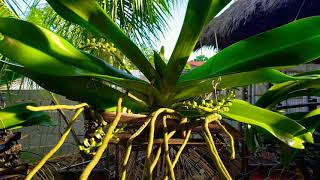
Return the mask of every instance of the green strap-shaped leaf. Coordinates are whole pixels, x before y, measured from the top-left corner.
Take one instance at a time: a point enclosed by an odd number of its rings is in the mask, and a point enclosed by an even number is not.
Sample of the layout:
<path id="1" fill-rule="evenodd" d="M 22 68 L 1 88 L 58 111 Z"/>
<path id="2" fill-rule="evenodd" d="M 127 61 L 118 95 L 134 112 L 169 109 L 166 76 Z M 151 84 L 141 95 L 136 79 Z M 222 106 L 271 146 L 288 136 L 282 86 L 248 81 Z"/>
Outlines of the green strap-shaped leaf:
<path id="1" fill-rule="evenodd" d="M 189 0 L 187 8 L 186 14 L 180 34 L 177 42 L 169 60 L 166 70 L 165 77 L 165 82 L 168 88 L 175 84 L 184 68 L 186 63 L 194 48 L 204 28 L 211 19 L 226 5 L 231 1 L 229 0 L 203 0 L 200 2 L 197 0 Z"/>
<path id="2" fill-rule="evenodd" d="M 101 107 L 106 108 L 112 107 L 116 105 L 118 98 L 122 97 L 124 102 L 124 106 L 139 112 L 146 111 L 147 107 L 146 105 L 142 100 L 138 98 L 141 101 L 137 101 L 127 95 L 131 92 L 126 92 L 109 84 L 102 83 L 98 80 L 96 81 L 90 77 L 60 77 L 44 76 L 40 74 L 36 75 L 36 77 L 34 73 L 30 73 L 33 75 L 25 76 L 29 77 L 41 86 L 46 89 L 52 92 L 62 95 L 71 100 L 86 102 L 92 105 L 96 105 Z"/>
<path id="3" fill-rule="evenodd" d="M 257 35 L 241 41 L 221 51 L 210 59 L 203 65 L 188 72 L 181 77 L 179 81 L 198 80 L 209 78 L 214 76 L 254 70 L 258 68 L 276 67 L 296 65 L 308 62 L 320 57 L 319 45 L 320 39 L 320 17 L 316 16 L 298 20 L 286 25 L 280 27 Z"/>
<path id="4" fill-rule="evenodd" d="M 257 104 L 255 105 L 259 105 L 263 106 L 267 105 L 266 109 L 270 109 L 274 107 L 281 102 L 288 99 L 297 97 L 308 96 L 316 96 L 320 97 L 320 89 L 311 88 L 309 89 L 293 90 L 293 92 L 289 92 L 290 90 L 286 93 L 285 90 L 278 94 L 277 93 L 273 94 L 276 96 L 271 97 L 270 94 L 264 94 L 262 97 L 264 98 Z M 264 99 L 268 96 L 274 100 L 272 103 L 270 98 L 270 100 Z M 269 93 L 269 92 L 270 91 L 266 92 Z"/>
<path id="5" fill-rule="evenodd" d="M 244 86 L 252 84 L 262 83 L 265 82 L 278 83 L 286 81 L 301 79 L 306 77 L 292 77 L 285 74 L 277 70 L 271 69 L 263 69 L 249 72 L 237 73 L 228 75 L 220 76 L 221 80 L 217 88 L 231 88 Z M 216 83 L 219 77 L 211 78 L 204 80 L 199 80 L 180 82 L 177 86 L 175 90 L 175 95 L 173 99 L 176 100 L 184 100 L 194 96 L 198 96 L 213 91 L 213 87 L 212 83 L 213 79 Z"/>
<path id="6" fill-rule="evenodd" d="M 9 38 L 5 36 L 4 40 L 0 42 L 0 52 L 1 52 L 11 59 L 13 59 L 20 64 L 27 70 L 31 72 L 41 74 L 45 76 L 57 77 L 77 77 L 84 76 L 88 78 L 102 79 L 106 80 L 112 84 L 116 84 L 130 90 L 137 91 L 143 93 L 143 94 L 152 93 L 154 89 L 151 85 L 143 81 L 139 80 L 126 79 L 105 75 L 96 74 L 74 66 L 60 61 L 57 59 L 34 48 L 27 46 L 24 44 Z"/>
<path id="7" fill-rule="evenodd" d="M 262 96 L 259 99 L 256 103 L 257 106 L 267 108 L 269 109 L 272 108 L 282 101 L 293 97 L 308 95 L 308 94 L 313 93 L 317 94 L 320 88 L 320 76 L 319 74 L 317 79 L 315 75 L 311 76 L 311 75 L 308 76 L 316 78 L 314 79 L 304 80 L 290 81 L 277 84 L 273 86 Z M 309 91 L 305 89 L 310 88 Z M 295 76 L 298 77 L 300 76 Z"/>
<path id="8" fill-rule="evenodd" d="M 296 119 L 300 121 L 296 121 L 298 122 L 304 126 L 310 133 L 314 133 L 314 132 L 320 125 L 320 108 L 317 109 L 312 111 L 308 113 L 302 112 L 297 113 L 293 114 L 289 114 L 285 115 L 288 116 L 289 115 L 290 117 L 295 116 Z M 288 147 L 283 147 L 280 152 L 281 163 L 286 167 L 288 167 L 290 164 L 294 159 L 294 158 L 300 151 L 296 149 L 292 149 Z M 302 114 L 302 118 L 301 116 Z"/>
<path id="9" fill-rule="evenodd" d="M 15 61 L 26 69 L 33 72 L 51 76 L 90 76 L 96 78 L 103 79 L 109 82 L 123 87 L 127 89 L 140 92 L 148 97 L 152 94 L 157 94 L 157 91 L 148 83 L 115 68 L 109 65 L 102 60 L 95 57 L 89 54 L 83 53 L 74 47 L 64 39 L 45 29 L 27 22 L 9 18 L 0 18 L 0 31 L 4 37 L 0 43 L 0 51 L 7 57 Z M 28 37 L 24 35 L 28 33 Z"/>
<path id="10" fill-rule="evenodd" d="M 283 142 L 294 148 L 303 149 L 304 147 L 303 143 L 308 142 L 313 144 L 313 138 L 311 133 L 309 132 L 302 126 L 294 120 L 287 117 L 278 113 L 267 110 L 250 104 L 244 101 L 240 100 L 233 100 L 232 105 L 229 112 L 222 112 L 223 116 L 233 119 L 240 122 L 258 126 L 263 128 Z"/>
<path id="11" fill-rule="evenodd" d="M 158 54 L 155 50 L 154 53 L 154 61 L 155 67 L 161 78 L 163 78 L 165 74 L 165 70 L 166 66 L 165 60 L 163 59 L 162 55 Z"/>
<path id="12" fill-rule="evenodd" d="M 96 76 L 91 76 L 91 77 L 106 81 L 110 83 L 111 84 L 117 85 L 128 91 L 132 93 L 138 93 L 140 99 L 145 101 L 148 105 L 152 106 L 155 100 L 158 100 L 161 96 L 158 90 L 153 86 L 146 82 L 142 81 L 129 80 L 121 78 L 116 78 L 111 76 L 99 75 L 94 75 Z"/>
<path id="13" fill-rule="evenodd" d="M 300 120 L 298 122 L 304 126 L 310 133 L 314 133 L 314 132 L 320 125 L 320 108 L 318 108 L 308 113 L 302 112 L 304 113 L 294 114 L 296 115 L 291 114 L 288 116 L 296 116 L 296 119 Z M 286 167 L 288 167 L 293 160 L 294 158 L 300 151 L 296 149 L 286 148 L 286 146 L 284 150 L 283 148 L 281 151 L 281 163 Z M 304 114 L 302 117 L 300 116 L 303 114 Z"/>
<path id="14" fill-rule="evenodd" d="M 35 106 L 35 104 L 31 103 L 21 103 L 23 104 L 19 104 L 5 108 L 0 110 L 0 128 L 1 130 L 6 129 L 10 129 L 20 127 L 36 125 L 44 125 L 49 126 L 57 124 L 51 119 L 49 115 L 43 112 L 36 112 L 30 111 L 26 109 L 26 106 L 31 105 Z"/>
<path id="15" fill-rule="evenodd" d="M 314 133 L 314 132 L 320 125 L 320 108 L 318 108 L 310 112 L 304 116 L 303 116 L 299 122 L 301 122 L 302 126 L 303 124 L 309 132 Z"/>
<path id="16" fill-rule="evenodd" d="M 104 61 L 89 54 L 81 52 L 66 40 L 52 32 L 41 27 L 28 22 L 16 19 L 8 18 L 0 18 L 0 32 L 3 36 L 3 38 L 0 42 L 0 51 L 10 58 L 29 69 L 38 72 L 47 74 L 53 72 L 55 76 L 64 75 L 86 75 L 95 73 L 130 79 L 138 79 L 109 65 Z"/>
<path id="17" fill-rule="evenodd" d="M 142 94 L 140 97 L 139 93 L 135 92 L 126 91 L 121 88 L 115 86 L 104 82 L 100 79 L 96 79 L 91 77 L 85 76 L 52 76 L 38 73 L 30 71 L 21 66 L 6 62 L 9 66 L 9 68 L 31 79 L 45 89 L 58 94 L 62 95 L 71 100 L 85 102 L 92 105 L 96 105 L 100 107 L 107 108 L 113 107 L 117 104 L 118 98 L 122 97 L 124 101 L 124 106 L 128 107 L 136 112 L 147 111 L 147 106 L 144 101 Z"/>
<path id="18" fill-rule="evenodd" d="M 296 112 L 287 114 L 284 115 L 290 118 L 295 120 L 299 120 L 304 117 L 307 113 L 308 112 Z"/>
<path id="19" fill-rule="evenodd" d="M 153 88 L 148 84 L 144 82 L 138 82 L 138 84 L 133 80 L 125 80 L 120 78 L 116 78 L 111 76 L 100 75 L 90 76 L 54 76 L 31 71 L 27 69 L 20 65 L 15 64 L 8 62 L 2 61 L 2 63 L 8 64 L 10 69 L 32 79 L 44 88 L 62 95 L 69 97 L 69 99 L 86 102 L 97 105 L 107 107 L 111 105 L 115 105 L 119 97 L 128 98 L 128 104 L 133 104 L 137 101 L 130 102 L 133 100 L 126 95 L 129 94 L 137 100 L 143 102 L 142 104 L 137 103 L 138 109 L 145 109 L 146 104 L 153 100 L 149 99 L 150 94 L 153 93 Z M 88 91 L 88 96 L 85 95 L 86 91 Z M 103 96 L 105 98 L 100 98 L 99 96 Z M 94 92 L 97 94 L 102 94 L 100 95 L 95 95 Z M 118 86 L 126 86 L 124 88 Z M 101 92 L 98 91 L 99 88 Z"/>
<path id="20" fill-rule="evenodd" d="M 155 70 L 150 63 L 139 49 L 122 31 L 104 11 L 98 4 L 95 0 L 46 0 L 52 7 L 56 12 L 64 18 L 70 21 L 78 24 L 86 28 L 90 31 L 99 35 L 102 35 L 115 44 L 115 45 L 126 57 L 130 59 L 145 76 L 151 81 L 157 79 L 157 74 Z"/>

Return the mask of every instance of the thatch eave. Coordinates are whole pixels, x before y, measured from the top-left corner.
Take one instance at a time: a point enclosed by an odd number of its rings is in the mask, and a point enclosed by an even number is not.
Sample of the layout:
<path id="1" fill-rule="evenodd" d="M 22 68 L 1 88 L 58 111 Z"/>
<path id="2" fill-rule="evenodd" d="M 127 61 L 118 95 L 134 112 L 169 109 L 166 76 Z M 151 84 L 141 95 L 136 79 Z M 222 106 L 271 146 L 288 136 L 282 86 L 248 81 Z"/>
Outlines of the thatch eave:
<path id="1" fill-rule="evenodd" d="M 216 43 L 219 49 L 222 49 L 241 40 L 262 32 L 281 26 L 297 19 L 311 16 L 320 15 L 320 0 L 236 0 L 227 10 L 210 22 L 208 26 L 204 31 L 196 47 L 198 49 L 203 46 L 212 46 L 216 47 Z"/>

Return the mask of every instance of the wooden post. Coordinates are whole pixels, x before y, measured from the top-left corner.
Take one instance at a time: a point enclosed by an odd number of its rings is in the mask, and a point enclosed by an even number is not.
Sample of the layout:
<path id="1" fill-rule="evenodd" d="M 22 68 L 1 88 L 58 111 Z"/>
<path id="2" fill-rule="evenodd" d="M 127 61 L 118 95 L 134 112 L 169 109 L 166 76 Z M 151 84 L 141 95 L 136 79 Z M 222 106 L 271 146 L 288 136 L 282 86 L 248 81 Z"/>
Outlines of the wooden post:
<path id="1" fill-rule="evenodd" d="M 248 174 L 247 176 L 248 168 L 248 151 L 247 146 L 245 140 L 245 138 L 243 138 L 240 140 L 241 148 L 240 154 L 241 162 L 241 175 L 242 175 L 241 179 L 249 179 Z M 249 93 L 247 88 L 243 88 L 243 100 L 248 101 L 249 99 L 248 97 Z M 245 127 L 246 125 L 242 123 L 239 124 L 240 133 L 243 134 L 245 133 L 246 127 Z"/>

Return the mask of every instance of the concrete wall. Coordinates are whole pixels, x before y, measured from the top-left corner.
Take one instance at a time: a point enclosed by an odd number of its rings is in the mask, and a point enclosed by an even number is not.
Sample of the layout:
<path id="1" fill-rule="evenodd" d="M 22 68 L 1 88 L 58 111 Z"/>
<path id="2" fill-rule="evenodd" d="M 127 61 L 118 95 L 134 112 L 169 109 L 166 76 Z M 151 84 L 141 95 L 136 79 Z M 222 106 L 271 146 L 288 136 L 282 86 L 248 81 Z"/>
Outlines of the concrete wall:
<path id="1" fill-rule="evenodd" d="M 49 127 L 37 126 L 27 127 L 15 130 L 22 132 L 23 139 L 19 141 L 23 146 L 23 151 L 22 156 L 28 161 L 34 161 L 38 159 L 49 151 L 57 142 L 60 138 L 66 127 L 66 123 L 61 116 L 57 111 L 48 112 L 52 118 L 59 122 L 56 126 Z M 47 91 L 43 90 L 11 90 L 9 94 L 3 91 L 2 90 L 2 95 L 7 106 L 17 103 L 22 102 L 34 102 L 40 105 L 50 105 L 52 102 L 51 98 Z M 59 151 L 57 152 L 56 156 L 76 152 L 78 151 L 78 148 L 73 137 L 70 133 L 65 143 Z M 82 140 L 84 133 L 84 121 L 82 115 L 74 124 L 73 126 L 78 138 Z M 61 96 L 57 96 L 61 104 L 76 104 L 78 102 L 70 101 Z M 69 121 L 73 115 L 74 111 L 65 111 Z"/>

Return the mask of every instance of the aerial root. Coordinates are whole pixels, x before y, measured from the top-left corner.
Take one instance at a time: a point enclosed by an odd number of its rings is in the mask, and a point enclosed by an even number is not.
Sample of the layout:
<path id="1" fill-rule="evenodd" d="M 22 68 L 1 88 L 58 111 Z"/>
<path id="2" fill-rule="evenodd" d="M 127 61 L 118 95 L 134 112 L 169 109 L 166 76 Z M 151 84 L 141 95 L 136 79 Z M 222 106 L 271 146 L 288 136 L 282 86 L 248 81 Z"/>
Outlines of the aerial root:
<path id="1" fill-rule="evenodd" d="M 232 180 L 232 179 L 229 173 L 223 163 L 219 155 L 214 143 L 213 138 L 209 129 L 208 124 L 211 122 L 215 121 L 219 121 L 218 117 L 214 116 L 214 115 L 212 116 L 208 115 L 205 120 L 202 124 L 202 128 L 203 135 L 209 150 L 209 152 L 211 156 L 219 174 L 220 174 L 221 178 L 228 180 Z"/>
<path id="2" fill-rule="evenodd" d="M 83 110 L 84 110 L 84 106 L 80 106 L 82 107 L 78 108 L 69 124 L 68 125 L 67 129 L 65 131 L 56 145 L 43 157 L 40 161 L 30 172 L 26 177 L 25 179 L 27 180 L 31 180 L 33 176 L 37 173 L 46 162 L 58 151 L 65 141 L 68 135 L 71 130 L 72 126 L 73 125 L 75 121 Z"/>
<path id="3" fill-rule="evenodd" d="M 168 179 L 168 172 L 170 175 L 171 180 L 175 180 L 174 167 L 173 167 L 169 153 L 169 142 L 167 125 L 166 121 L 167 117 L 165 116 L 163 116 L 163 125 L 164 141 L 165 157 L 168 168 L 165 175 L 165 179 Z"/>
<path id="4" fill-rule="evenodd" d="M 67 110 L 76 110 L 82 108 L 88 107 L 90 106 L 86 103 L 80 103 L 82 104 L 74 105 L 60 105 L 44 106 L 38 106 L 40 107 L 30 106 L 30 105 L 26 107 L 28 110 L 33 111 L 50 111 L 62 109 Z"/>
<path id="5" fill-rule="evenodd" d="M 224 126 L 224 125 L 221 124 L 220 121 L 216 121 L 219 126 L 220 126 L 224 133 L 228 136 L 230 141 L 230 143 L 229 147 L 230 145 L 231 157 L 229 158 L 234 159 L 235 159 L 235 152 L 234 143 L 234 139 L 233 137 L 227 130 Z"/>
<path id="6" fill-rule="evenodd" d="M 126 152 L 122 166 L 121 180 L 125 180 L 126 178 L 126 169 L 127 165 L 132 149 L 132 143 L 135 138 L 140 135 L 143 131 L 148 125 L 150 122 L 152 118 L 152 116 L 149 116 L 143 125 L 132 135 L 130 137 L 127 142 L 127 148 Z"/>
<path id="7" fill-rule="evenodd" d="M 146 172 L 143 174 L 147 176 L 147 179 L 152 179 L 151 164 L 152 159 L 151 155 L 153 147 L 154 137 L 155 127 L 156 121 L 161 113 L 166 113 L 171 114 L 175 113 L 175 111 L 171 109 L 165 108 L 159 108 L 154 114 L 150 122 L 150 126 L 148 142 L 146 153 L 146 157 L 145 168 Z"/>
<path id="8" fill-rule="evenodd" d="M 161 146 L 161 144 L 158 149 L 155 157 L 153 162 L 152 162 L 150 170 L 151 173 L 151 175 L 154 169 L 157 164 L 161 154 L 161 148 L 162 150 Z"/>
<path id="9" fill-rule="evenodd" d="M 178 115 L 174 110 L 166 108 L 160 108 L 149 116 L 142 126 L 133 134 L 130 137 L 127 142 L 127 147 L 122 166 L 121 180 L 126 180 L 126 170 L 132 149 L 133 140 L 138 136 L 149 126 L 148 144 L 147 145 L 145 167 L 143 173 L 143 178 L 152 179 L 152 173 L 160 158 L 161 154 L 164 154 L 167 166 L 167 167 L 164 179 L 168 179 L 175 180 L 175 176 L 174 169 L 181 155 L 189 140 L 194 124 L 189 127 L 185 126 L 188 122 L 187 118 L 179 116 L 180 122 L 178 126 L 182 131 L 185 138 L 178 151 L 173 161 L 170 159 L 169 144 L 169 139 L 173 137 L 177 131 L 178 127 L 168 133 L 167 119 L 173 115 L 174 116 Z M 231 159 L 235 159 L 234 140 L 232 136 L 220 122 L 221 116 L 217 114 L 212 114 L 207 116 L 203 122 L 201 122 L 203 135 L 216 168 L 220 175 L 224 179 L 230 180 L 232 179 L 222 161 L 215 146 L 211 133 L 208 126 L 210 122 L 216 122 L 221 128 L 224 133 L 230 138 Z M 52 155 L 61 147 L 69 133 L 76 119 L 84 109 L 85 107 L 89 107 L 87 103 L 83 103 L 75 106 L 60 105 L 35 107 L 31 106 L 27 106 L 28 109 L 32 111 L 46 111 L 62 109 L 73 110 L 77 110 L 61 138 L 54 148 L 45 156 L 41 160 L 35 168 L 27 175 L 26 180 L 30 180 L 41 168 Z M 116 116 L 110 125 L 107 132 L 103 138 L 102 144 L 98 149 L 91 162 L 90 162 L 82 173 L 80 179 L 85 180 L 88 178 L 91 172 L 98 163 L 102 156 L 110 141 L 116 132 L 116 128 L 120 120 L 122 111 L 121 109 L 122 99 L 119 97 Z M 156 121 L 160 115 L 162 115 L 163 133 L 163 144 L 160 144 L 156 152 L 156 155 L 152 159 L 152 154 L 154 142 Z M 163 149 L 164 153 L 161 153 Z"/>
<path id="10" fill-rule="evenodd" d="M 125 155 L 122 166 L 121 180 L 126 180 L 126 170 L 132 149 L 132 143 L 134 139 L 138 136 L 145 130 L 147 126 L 150 126 L 149 132 L 148 141 L 146 152 L 146 160 L 143 172 L 143 177 L 147 179 L 152 179 L 152 173 L 162 153 L 162 149 L 164 149 L 164 154 L 167 166 L 167 168 L 164 179 L 168 179 L 175 180 L 175 176 L 174 169 L 182 153 L 188 142 L 191 135 L 192 129 L 192 125 L 188 128 L 184 125 L 188 123 L 187 118 L 182 118 L 179 124 L 179 127 L 184 127 L 185 138 L 175 157 L 173 162 L 170 157 L 169 146 L 169 139 L 177 132 L 177 128 L 169 133 L 167 124 L 168 114 L 172 114 L 176 113 L 173 109 L 161 108 L 156 111 L 149 116 L 145 122 L 135 133 L 131 135 L 127 142 L 127 147 Z M 219 155 L 214 143 L 213 138 L 209 129 L 208 124 L 216 121 L 223 131 L 228 135 L 230 139 L 231 153 L 234 159 L 234 143 L 233 139 L 231 135 L 219 121 L 221 119 L 221 115 L 213 114 L 208 116 L 207 116 L 202 124 L 202 131 L 204 138 L 206 142 L 211 156 L 220 175 L 224 179 L 230 180 L 232 179 L 222 161 Z M 152 162 L 152 154 L 154 142 L 155 130 L 156 121 L 162 113 L 163 135 L 163 144 L 158 147 L 155 157 Z"/>
<path id="11" fill-rule="evenodd" d="M 143 132 L 148 125 L 150 125 L 147 148 L 146 153 L 146 160 L 144 169 L 143 173 L 143 177 L 145 177 L 148 179 L 152 179 L 152 173 L 159 159 L 162 152 L 162 148 L 163 148 L 166 158 L 166 162 L 168 166 L 168 172 L 170 172 L 170 179 L 175 179 L 174 168 L 178 161 L 180 156 L 188 141 L 191 134 L 191 129 L 186 132 L 186 137 L 184 141 L 179 149 L 175 158 L 173 162 L 171 161 L 169 153 L 169 139 L 174 136 L 177 131 L 176 129 L 169 133 L 167 127 L 167 118 L 172 116 L 171 115 L 177 112 L 173 111 L 175 110 L 165 108 L 161 108 L 156 111 L 149 116 L 143 125 L 132 135 L 130 137 L 127 142 L 127 147 L 123 163 L 122 164 L 121 180 L 126 180 L 126 169 L 130 156 L 132 149 L 132 144 L 133 140 Z M 164 142 L 163 147 L 161 145 L 158 148 L 156 154 L 152 162 L 152 154 L 156 121 L 163 112 L 164 115 L 162 116 L 163 124 L 163 133 L 164 137 L 163 138 Z M 181 118 L 179 125 L 181 127 L 187 123 L 187 118 Z M 165 177 L 168 178 L 168 173 Z"/>
<path id="12" fill-rule="evenodd" d="M 159 148 L 157 152 L 157 154 L 153 163 L 151 163 L 151 156 L 154 138 L 155 124 L 160 114 L 165 113 L 171 114 L 175 113 L 175 111 L 171 109 L 165 108 L 160 108 L 149 116 L 142 126 L 132 135 L 130 137 L 127 142 L 127 149 L 125 155 L 124 160 L 122 164 L 121 180 L 125 180 L 126 178 L 126 171 L 127 165 L 132 149 L 132 143 L 135 138 L 140 135 L 147 126 L 150 125 L 150 129 L 146 154 L 146 159 L 144 172 L 143 174 L 149 177 L 149 179 L 152 174 L 152 172 L 156 163 L 156 159 L 160 159 L 159 158 L 161 154 L 161 145 Z M 171 136 L 175 135 L 171 132 Z"/>
<path id="13" fill-rule="evenodd" d="M 104 137 L 102 141 L 102 144 L 98 149 L 91 162 L 90 162 L 82 173 L 80 177 L 80 180 L 87 180 L 90 174 L 93 169 L 98 163 L 107 147 L 110 141 L 114 135 L 114 131 L 118 124 L 120 120 L 121 116 L 122 108 L 121 110 L 122 98 L 119 98 L 117 106 L 117 110 L 115 119 L 112 122 L 109 127 L 107 132 Z"/>
<path id="14" fill-rule="evenodd" d="M 174 160 L 172 164 L 173 168 L 174 168 L 178 161 L 180 156 L 184 149 L 187 144 L 188 141 L 191 134 L 191 129 L 187 131 L 186 138 L 185 138 L 183 143 L 179 149 Z"/>

